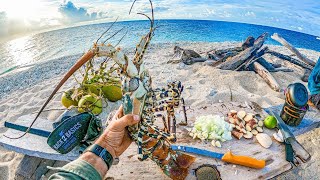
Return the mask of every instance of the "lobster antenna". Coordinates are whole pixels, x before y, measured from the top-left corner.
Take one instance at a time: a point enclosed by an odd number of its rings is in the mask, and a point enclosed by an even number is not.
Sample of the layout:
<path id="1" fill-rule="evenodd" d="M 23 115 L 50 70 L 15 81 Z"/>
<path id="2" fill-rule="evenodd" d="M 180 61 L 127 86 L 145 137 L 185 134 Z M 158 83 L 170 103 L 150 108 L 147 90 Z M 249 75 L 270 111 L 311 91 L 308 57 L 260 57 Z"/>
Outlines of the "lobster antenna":
<path id="1" fill-rule="evenodd" d="M 151 29 L 153 27 L 154 21 L 154 10 L 153 5 L 151 0 L 149 0 L 151 8 L 152 19 L 151 17 L 152 20 L 150 20 L 150 19 L 147 15 L 148 18 L 151 22 Z M 134 5 L 137 0 L 134 0 L 129 11 L 129 15 L 130 14 Z M 142 13 L 137 13 L 140 14 L 145 15 Z"/>
<path id="2" fill-rule="evenodd" d="M 108 38 L 102 43 L 104 43 L 115 36 L 116 35 L 126 27 L 124 27 L 122 28 L 116 32 Z"/>
<path id="3" fill-rule="evenodd" d="M 142 15 L 148 18 L 151 24 L 152 24 L 152 21 L 150 17 L 143 13 L 138 13 L 136 14 Z"/>
<path id="4" fill-rule="evenodd" d="M 128 33 L 128 29 L 119 41 L 114 47 L 118 46 L 120 43 L 124 38 L 127 34 Z"/>
<path id="5" fill-rule="evenodd" d="M 99 40 L 103 37 L 104 34 L 108 32 L 111 28 L 117 21 L 119 17 L 116 18 L 116 19 L 105 32 L 103 32 L 101 36 L 97 39 L 96 44 L 97 44 Z"/>

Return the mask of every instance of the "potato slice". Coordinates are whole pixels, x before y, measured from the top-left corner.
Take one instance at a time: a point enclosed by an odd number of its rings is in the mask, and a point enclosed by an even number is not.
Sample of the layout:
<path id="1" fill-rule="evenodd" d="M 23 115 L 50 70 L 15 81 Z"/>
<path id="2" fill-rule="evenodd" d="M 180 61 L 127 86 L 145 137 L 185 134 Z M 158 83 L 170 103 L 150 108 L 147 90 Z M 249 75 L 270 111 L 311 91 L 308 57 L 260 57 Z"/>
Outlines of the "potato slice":
<path id="1" fill-rule="evenodd" d="M 247 139 L 251 139 L 253 136 L 254 135 L 250 132 L 248 132 L 242 136 Z"/>
<path id="2" fill-rule="evenodd" d="M 238 119 L 239 117 L 242 121 L 246 115 L 246 112 L 244 111 L 240 111 L 237 113 Z"/>

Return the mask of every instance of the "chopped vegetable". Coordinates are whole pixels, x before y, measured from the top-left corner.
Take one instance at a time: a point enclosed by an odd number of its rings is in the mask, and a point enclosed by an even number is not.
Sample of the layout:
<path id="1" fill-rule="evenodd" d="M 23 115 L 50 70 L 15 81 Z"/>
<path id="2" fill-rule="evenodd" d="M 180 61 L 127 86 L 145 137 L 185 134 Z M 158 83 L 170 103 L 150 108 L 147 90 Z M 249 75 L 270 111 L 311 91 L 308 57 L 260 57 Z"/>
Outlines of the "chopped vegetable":
<path id="1" fill-rule="evenodd" d="M 202 140 L 213 140 L 212 143 L 213 144 L 218 141 L 219 143 L 222 142 L 233 139 L 232 138 L 231 133 L 231 131 L 233 128 L 230 124 L 224 121 L 224 117 L 222 117 L 218 115 L 209 115 L 205 116 L 201 116 L 196 119 L 194 126 L 189 135 L 195 138 L 193 139 L 198 138 Z M 217 148 L 218 147 L 220 146 L 216 144 Z"/>

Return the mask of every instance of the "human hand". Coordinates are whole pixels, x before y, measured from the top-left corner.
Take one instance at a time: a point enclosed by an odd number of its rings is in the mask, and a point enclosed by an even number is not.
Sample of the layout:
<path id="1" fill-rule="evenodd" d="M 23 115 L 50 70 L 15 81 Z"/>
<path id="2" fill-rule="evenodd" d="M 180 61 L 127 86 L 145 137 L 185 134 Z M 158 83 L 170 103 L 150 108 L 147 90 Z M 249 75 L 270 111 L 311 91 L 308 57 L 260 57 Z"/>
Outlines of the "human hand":
<path id="1" fill-rule="evenodd" d="M 131 114 L 123 116 L 123 108 L 121 105 L 120 107 L 103 133 L 98 139 L 95 144 L 97 144 L 104 148 L 115 158 L 120 156 L 129 146 L 132 143 L 132 139 L 130 137 L 126 128 L 128 126 L 134 125 L 140 121 L 140 116 Z"/>

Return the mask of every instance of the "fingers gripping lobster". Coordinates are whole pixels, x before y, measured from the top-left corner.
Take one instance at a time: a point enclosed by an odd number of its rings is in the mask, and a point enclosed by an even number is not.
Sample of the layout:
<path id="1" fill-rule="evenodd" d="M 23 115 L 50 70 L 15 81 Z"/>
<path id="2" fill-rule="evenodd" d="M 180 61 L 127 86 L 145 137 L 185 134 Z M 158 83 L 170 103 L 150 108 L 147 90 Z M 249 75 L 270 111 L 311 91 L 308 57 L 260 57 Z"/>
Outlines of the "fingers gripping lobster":
<path id="1" fill-rule="evenodd" d="M 176 142 L 176 126 L 175 109 L 182 105 L 184 112 L 184 121 L 180 124 L 186 124 L 187 122 L 185 111 L 184 101 L 181 95 L 183 88 L 180 81 L 168 82 L 167 87 L 154 89 L 151 86 L 152 80 L 150 75 L 143 62 L 143 56 L 152 38 L 155 29 L 154 24 L 154 16 L 152 2 L 149 0 L 151 6 L 152 14 L 152 18 L 142 13 L 137 13 L 147 17 L 150 21 L 150 29 L 147 35 L 143 36 L 136 48 L 133 60 L 131 60 L 118 48 L 104 42 L 100 44 L 98 41 L 111 27 L 101 35 L 99 39 L 94 43 L 92 48 L 79 59 L 73 67 L 67 72 L 63 78 L 55 88 L 52 93 L 46 101 L 25 133 L 18 137 L 12 139 L 20 138 L 27 134 L 34 123 L 55 94 L 71 75 L 87 62 L 92 60 L 95 57 L 106 57 L 112 59 L 118 66 L 118 74 L 122 81 L 123 106 L 125 114 L 133 113 L 140 115 L 142 119 L 138 125 L 128 127 L 130 135 L 138 146 L 139 161 L 149 158 L 158 164 L 166 175 L 173 179 L 184 179 L 188 174 L 188 167 L 194 162 L 195 158 L 186 154 L 174 151 L 170 147 L 170 143 Z M 161 129 L 153 123 L 159 118 L 163 120 L 164 128 Z M 171 118 L 173 122 L 173 133 L 170 133 L 171 129 Z M 136 1 L 134 1 L 129 13 L 130 13 L 133 6 Z"/>

